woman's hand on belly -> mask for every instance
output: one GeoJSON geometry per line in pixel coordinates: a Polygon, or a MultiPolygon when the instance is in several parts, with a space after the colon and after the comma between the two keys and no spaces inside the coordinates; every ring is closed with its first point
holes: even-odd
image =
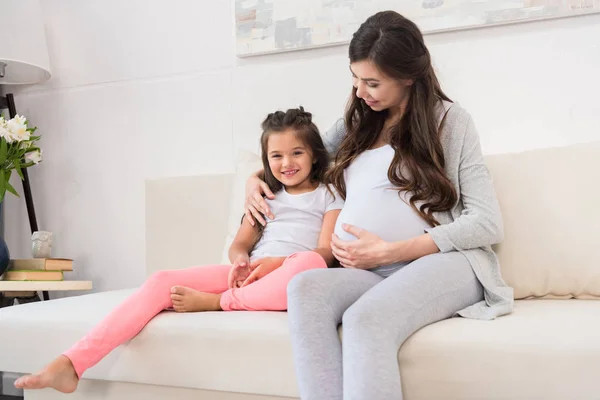
{"type": "Polygon", "coordinates": [[[402,262],[409,262],[440,251],[430,234],[426,233],[407,240],[392,242],[385,241],[378,236],[363,229],[347,224],[343,224],[342,229],[357,238],[356,240],[346,241],[342,240],[334,233],[331,242],[332,253],[342,266],[346,268],[371,269],[379,266],[402,262]]]}
{"type": "Polygon", "coordinates": [[[350,241],[343,241],[334,233],[332,237],[331,246],[334,257],[339,261],[342,266],[346,268],[369,269],[392,263],[389,259],[390,255],[390,243],[385,241],[376,235],[363,229],[347,224],[343,224],[342,227],[345,231],[351,234],[358,239],[350,241]]]}

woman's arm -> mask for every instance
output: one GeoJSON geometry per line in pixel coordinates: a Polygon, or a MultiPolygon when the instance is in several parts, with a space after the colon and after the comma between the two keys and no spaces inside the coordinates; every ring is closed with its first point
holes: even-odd
{"type": "Polygon", "coordinates": [[[346,134],[345,123],[344,119],[340,117],[329,130],[324,133],[323,137],[323,141],[328,153],[332,156],[336,154],[340,146],[342,141],[346,134]]]}
{"type": "Polygon", "coordinates": [[[439,249],[432,238],[430,234],[424,234],[404,241],[390,242],[386,244],[385,258],[381,264],[386,265],[401,262],[407,262],[415,260],[425,256],[439,252],[439,249]]]}
{"type": "Polygon", "coordinates": [[[503,238],[503,224],[500,209],[490,173],[485,164],[477,131],[470,116],[468,116],[469,120],[466,124],[466,130],[462,141],[456,141],[456,145],[450,145],[448,153],[457,152],[460,156],[458,177],[460,192],[460,200],[464,208],[461,215],[451,223],[430,228],[425,231],[429,234],[441,252],[472,249],[494,244],[501,242],[503,238]]]}
{"type": "Polygon", "coordinates": [[[324,217],[321,231],[317,247],[314,251],[321,255],[326,262],[327,266],[331,266],[334,262],[334,258],[331,247],[331,239],[333,234],[337,219],[342,209],[335,209],[325,213],[324,217]]]}
{"type": "Polygon", "coordinates": [[[253,226],[245,219],[244,219],[229,249],[228,254],[230,262],[233,264],[237,258],[241,256],[248,257],[260,237],[260,232],[258,227],[253,226]]]}
{"type": "Polygon", "coordinates": [[[458,178],[460,193],[460,200],[464,208],[460,217],[448,224],[426,229],[427,233],[405,241],[386,243],[382,252],[381,261],[384,265],[397,262],[408,262],[440,251],[445,252],[456,250],[466,250],[499,243],[503,238],[503,224],[500,209],[491,177],[485,164],[477,131],[470,116],[465,116],[468,118],[464,135],[457,135],[451,139],[448,153],[460,155],[458,178]]]}

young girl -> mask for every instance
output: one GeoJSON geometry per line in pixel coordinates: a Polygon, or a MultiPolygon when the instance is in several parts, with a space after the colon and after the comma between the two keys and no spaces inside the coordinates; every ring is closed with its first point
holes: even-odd
{"type": "Polygon", "coordinates": [[[269,202],[270,210],[278,216],[265,227],[255,227],[244,220],[229,250],[230,265],[214,265],[162,271],[153,275],[130,297],[81,340],[37,374],[22,377],[15,382],[15,387],[30,389],[52,388],[67,393],[74,391],[84,371],[96,364],[116,347],[137,335],[148,322],[163,310],[171,308],[178,312],[245,310],[287,310],[286,287],[292,277],[306,269],[325,268],[333,262],[330,241],[343,201],[322,183],[328,164],[328,155],[318,130],[311,118],[311,114],[301,108],[270,113],[262,125],[261,149],[266,182],[275,195],[269,202]]]}

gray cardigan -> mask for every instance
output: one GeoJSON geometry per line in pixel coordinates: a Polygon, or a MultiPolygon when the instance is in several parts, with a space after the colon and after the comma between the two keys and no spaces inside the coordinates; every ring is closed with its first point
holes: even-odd
{"type": "MultiPolygon", "coordinates": [[[[453,251],[459,251],[465,255],[484,289],[485,299],[480,302],[458,312],[457,315],[469,318],[489,320],[511,312],[513,307],[513,290],[503,281],[498,260],[491,246],[503,240],[503,226],[501,214],[491,176],[484,162],[477,131],[470,115],[456,103],[443,102],[438,106],[439,122],[443,121],[441,136],[446,164],[445,169],[459,196],[459,201],[450,211],[433,214],[441,225],[426,230],[430,235],[442,253],[453,251]]],[[[324,141],[329,152],[333,153],[337,150],[345,134],[344,120],[340,118],[324,136],[324,141]]]]}

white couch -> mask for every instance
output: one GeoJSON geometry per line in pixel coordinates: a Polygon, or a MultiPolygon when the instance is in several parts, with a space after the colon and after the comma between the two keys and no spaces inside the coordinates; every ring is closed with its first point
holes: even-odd
{"type": "MultiPolygon", "coordinates": [[[[600,251],[600,160],[600,142],[565,147],[486,157],[497,187],[505,223],[505,241],[497,248],[506,281],[515,288],[515,313],[492,321],[453,319],[433,324],[415,333],[399,351],[400,368],[406,400],[461,399],[533,400],[600,399],[600,251]]],[[[155,319],[134,340],[120,347],[86,373],[76,394],[66,396],[52,391],[25,392],[26,399],[198,399],[225,400],[297,398],[286,313],[238,312],[183,314],[164,312],[155,319]]],[[[243,183],[248,172],[256,167],[255,158],[241,161],[237,174],[164,179],[147,183],[146,220],[148,273],[161,269],[219,262],[223,255],[223,241],[240,220],[243,183]]],[[[132,291],[114,291],[0,309],[0,371],[33,372],[71,345],[132,291]]]]}

